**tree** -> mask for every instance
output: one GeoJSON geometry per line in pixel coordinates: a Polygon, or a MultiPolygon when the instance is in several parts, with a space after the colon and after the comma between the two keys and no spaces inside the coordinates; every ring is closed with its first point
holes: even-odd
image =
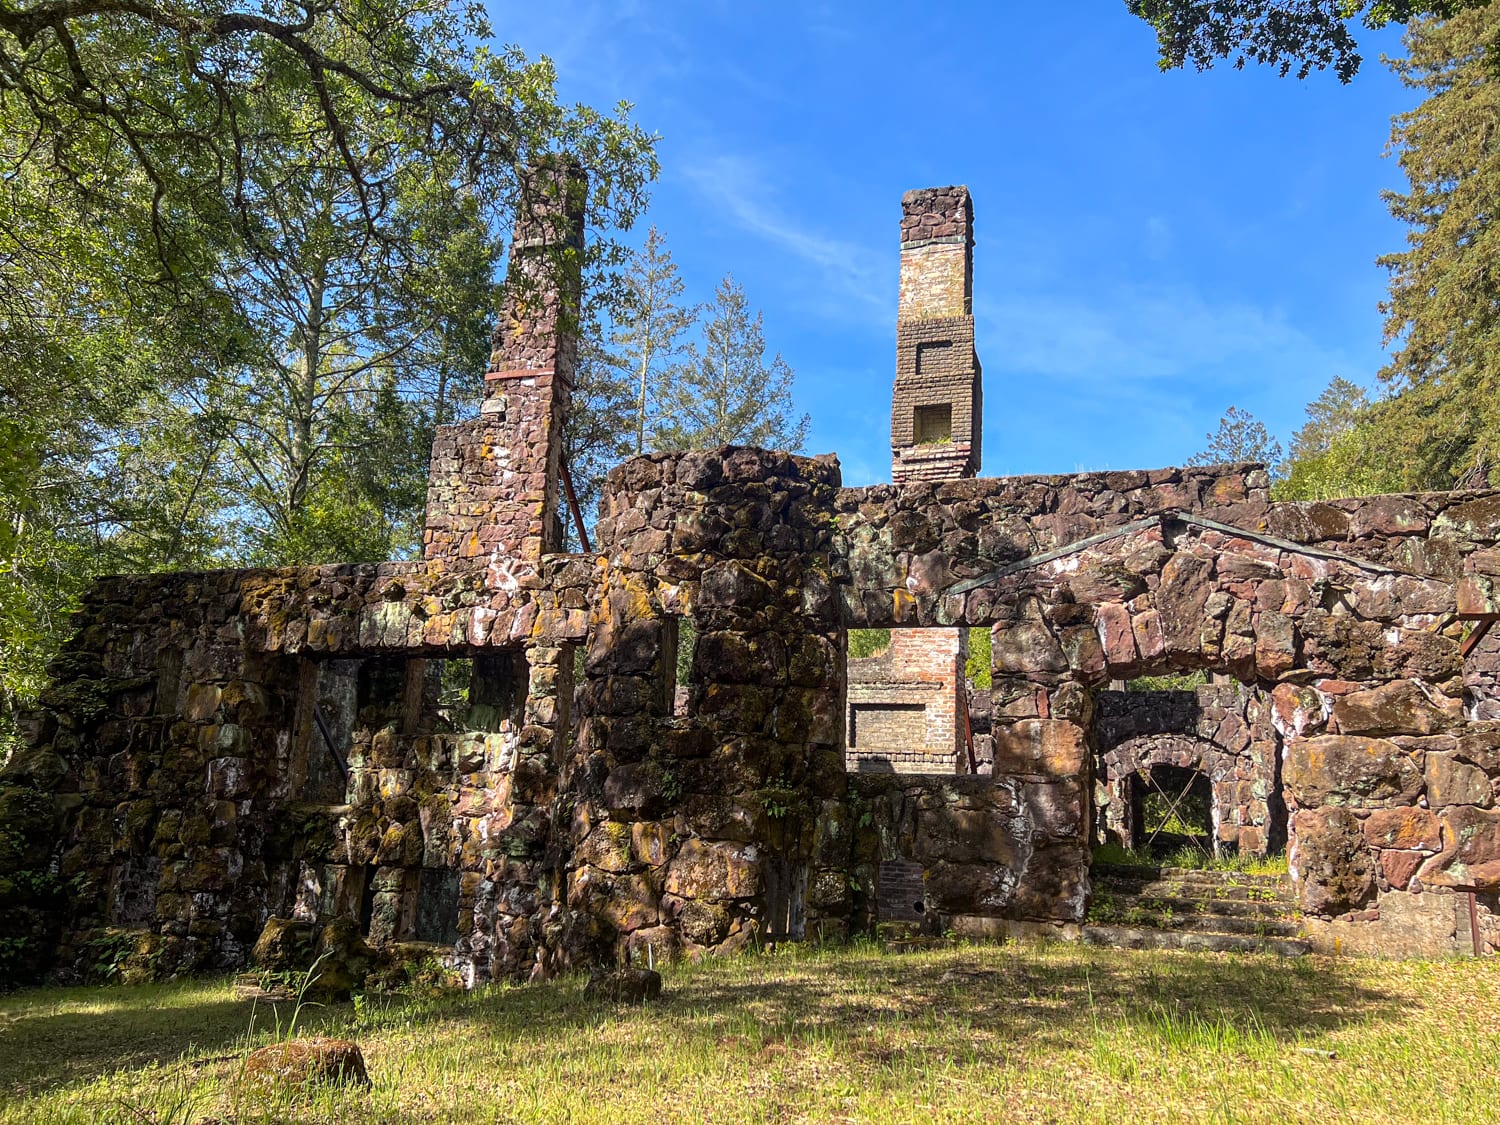
{"type": "Polygon", "coordinates": [[[0,411],[9,429],[0,439],[0,725],[34,690],[69,603],[93,573],[231,562],[384,557],[411,545],[424,496],[429,431],[476,394],[483,336],[492,322],[495,248],[522,196],[519,171],[550,153],[565,153],[589,172],[590,252],[603,263],[619,261],[612,229],[630,223],[655,172],[654,140],[628,121],[628,106],[611,116],[557,103],[551,63],[487,49],[479,8],[442,3],[275,6],[201,0],[46,0],[0,10],[0,411]]]}
{"type": "Polygon", "coordinates": [[[1500,84],[1494,68],[1500,49],[1500,6],[1462,13],[1447,21],[1414,22],[1406,34],[1407,57],[1392,64],[1403,85],[1428,95],[1413,111],[1394,117],[1391,145],[1409,182],[1408,191],[1385,193],[1392,214],[1408,225],[1407,250],[1380,258],[1391,274],[1389,298],[1384,304],[1386,341],[1398,345],[1380,376],[1392,396],[1379,412],[1392,457],[1406,488],[1452,488],[1460,479],[1474,485],[1489,476],[1500,452],[1500,236],[1495,201],[1500,189],[1500,84]]]}
{"type": "MultiPolygon", "coordinates": [[[[630,375],[608,348],[597,314],[591,313],[586,299],[572,402],[563,431],[564,455],[583,517],[587,523],[596,508],[606,473],[614,466],[633,453],[636,399],[630,375]]],[[[575,549],[581,549],[571,518],[564,517],[565,530],[575,549]]]]}
{"type": "Polygon", "coordinates": [[[1357,18],[1364,27],[1373,29],[1427,15],[1445,18],[1465,10],[1485,7],[1490,0],[1125,0],[1129,12],[1149,22],[1156,31],[1160,52],[1159,65],[1166,70],[1190,64],[1203,71],[1221,60],[1233,58],[1236,69],[1250,62],[1273,66],[1283,78],[1294,70],[1300,80],[1315,70],[1332,67],[1342,83],[1350,81],[1363,62],[1350,26],[1357,18]]]}
{"type": "Polygon", "coordinates": [[[488,316],[498,303],[494,276],[498,254],[467,185],[439,160],[417,164],[390,131],[380,106],[349,99],[342,141],[325,134],[319,116],[289,102],[265,127],[282,137],[278,162],[248,171],[242,190],[250,202],[238,251],[217,283],[243,321],[255,326],[254,341],[237,363],[216,365],[194,384],[191,408],[211,419],[222,435],[248,560],[280,563],[380,559],[411,551],[417,542],[432,424],[449,416],[457,403],[476,400],[488,347],[488,316]],[[387,185],[380,208],[368,208],[347,173],[351,159],[360,179],[387,185]]]}
{"type": "Polygon", "coordinates": [[[1275,468],[1283,457],[1281,445],[1253,415],[1231,405],[1221,419],[1216,431],[1207,435],[1208,447],[1187,460],[1186,465],[1198,466],[1238,462],[1259,462],[1275,468]]]}
{"type": "Polygon", "coordinates": [[[1334,377],[1319,397],[1306,407],[1308,421],[1293,435],[1287,460],[1281,466],[1272,492],[1277,500],[1313,500],[1368,495],[1401,490],[1402,483],[1388,455],[1388,403],[1371,404],[1364,389],[1344,378],[1334,377]]]}
{"type": "Polygon", "coordinates": [[[1365,390],[1349,380],[1336,375],[1317,399],[1306,407],[1307,422],[1292,436],[1288,452],[1289,459],[1294,462],[1326,454],[1336,438],[1350,431],[1368,413],[1370,404],[1365,390]]]}
{"type": "Polygon", "coordinates": [[[662,382],[663,372],[682,354],[682,337],[695,325],[700,307],[681,303],[684,286],[658,229],[652,224],[641,248],[632,256],[625,278],[620,305],[614,312],[614,328],[611,338],[620,364],[634,376],[636,390],[634,453],[645,452],[650,437],[653,441],[656,410],[650,394],[662,382]]]}
{"type": "Polygon", "coordinates": [[[671,369],[663,390],[659,439],[664,449],[710,448],[730,444],[743,444],[798,451],[805,440],[810,420],[806,414],[794,418],[792,396],[793,372],[778,353],[767,365],[762,313],[751,316],[744,290],[727,274],[716,289],[714,301],[708,306],[701,341],[688,345],[685,361],[671,369]]]}

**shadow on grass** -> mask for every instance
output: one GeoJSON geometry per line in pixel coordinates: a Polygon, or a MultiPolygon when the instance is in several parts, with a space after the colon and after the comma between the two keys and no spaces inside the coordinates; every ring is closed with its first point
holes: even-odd
{"type": "MultiPolygon", "coordinates": [[[[970,1041],[1038,1049],[1085,1042],[1100,1027],[1149,1035],[1166,1012],[1224,1021],[1288,1042],[1350,1026],[1384,1023],[1404,1011],[1404,998],[1371,986],[1352,962],[1136,953],[997,945],[915,955],[823,952],[731,960],[669,971],[663,1000],[643,1009],[597,1003],[584,997],[576,978],[537,986],[371,1002],[358,1030],[376,1038],[385,1026],[451,1025],[464,1041],[545,1041],[563,1053],[589,1051],[590,1031],[603,1020],[640,1021],[706,1048],[762,1050],[769,1044],[819,1040],[861,1054],[880,1026],[934,1030],[932,1049],[965,1051],[970,1041]]],[[[119,1070],[186,1060],[189,1067],[236,1057],[248,1048],[252,1004],[232,997],[224,981],[33,992],[0,1002],[0,1096],[28,1096],[119,1070]]],[[[303,1011],[298,1031],[348,1033],[356,1022],[349,1004],[303,1011]]],[[[258,1032],[290,1019],[292,1005],[260,1005],[255,1013],[258,1032]]]]}
{"type": "MultiPolygon", "coordinates": [[[[253,1022],[257,1034],[290,1022],[295,1005],[286,1001],[276,1004],[234,998],[227,981],[198,979],[162,984],[31,990],[0,998],[0,1099],[33,1095],[59,1086],[85,1083],[107,1073],[172,1063],[186,1055],[200,1059],[245,1051],[253,1022]]],[[[304,1008],[298,1021],[298,1033],[343,1020],[348,1005],[329,1008],[304,1008]]]]}

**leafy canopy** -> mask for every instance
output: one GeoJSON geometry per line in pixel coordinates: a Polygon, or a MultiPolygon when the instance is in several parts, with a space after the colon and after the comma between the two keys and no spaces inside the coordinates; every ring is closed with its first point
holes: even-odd
{"type": "Polygon", "coordinates": [[[1249,62],[1273,66],[1282,77],[1294,72],[1300,80],[1315,70],[1331,68],[1342,82],[1349,82],[1363,62],[1351,26],[1356,21],[1370,30],[1428,15],[1445,18],[1465,10],[1486,7],[1488,0],[1187,0],[1125,0],[1128,11],[1148,22],[1156,31],[1160,51],[1159,64],[1165,70],[1191,65],[1202,71],[1230,58],[1237,70],[1249,62]]]}

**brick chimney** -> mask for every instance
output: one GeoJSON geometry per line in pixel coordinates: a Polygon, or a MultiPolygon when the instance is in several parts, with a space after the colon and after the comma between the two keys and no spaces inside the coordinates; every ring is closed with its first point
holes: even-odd
{"type": "Polygon", "coordinates": [[[426,559],[476,560],[517,559],[532,563],[564,546],[559,498],[563,427],[570,407],[577,357],[586,180],[581,169],[562,159],[539,164],[523,176],[500,320],[494,331],[480,418],[437,429],[432,450],[424,546],[426,559]]]}
{"type": "Polygon", "coordinates": [[[972,306],[973,208],[967,187],[957,186],[908,191],[902,199],[900,286],[897,331],[897,367],[892,410],[892,474],[895,484],[976,477],[980,468],[982,412],[981,368],[975,352],[972,306]]]}

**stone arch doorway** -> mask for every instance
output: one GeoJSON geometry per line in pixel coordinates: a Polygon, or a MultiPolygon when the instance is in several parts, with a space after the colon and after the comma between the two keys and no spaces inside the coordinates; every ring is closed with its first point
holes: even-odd
{"type": "Polygon", "coordinates": [[[1095,843],[1166,850],[1201,846],[1215,857],[1227,853],[1260,855],[1283,850],[1287,836],[1287,817],[1280,777],[1281,739],[1274,726],[1269,696],[1257,686],[1237,683],[1207,683],[1192,689],[1163,691],[1101,691],[1096,694],[1091,736],[1094,748],[1095,843]],[[1175,804],[1176,825],[1166,825],[1175,804]]]}

